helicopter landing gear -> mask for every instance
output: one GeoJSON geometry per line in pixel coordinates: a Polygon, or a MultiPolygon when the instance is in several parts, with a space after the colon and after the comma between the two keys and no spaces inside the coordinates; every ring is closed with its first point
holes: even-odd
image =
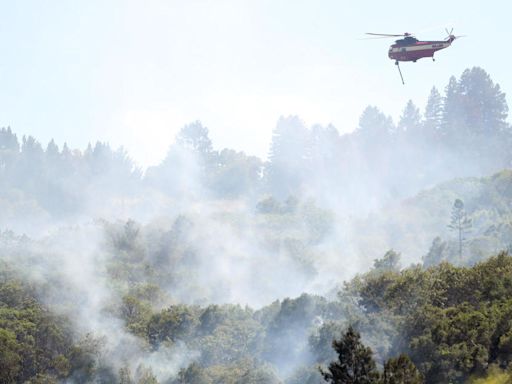
{"type": "Polygon", "coordinates": [[[401,79],[403,85],[405,85],[403,77],[401,71],[398,60],[396,60],[395,63],[396,67],[397,66],[401,79]]]}

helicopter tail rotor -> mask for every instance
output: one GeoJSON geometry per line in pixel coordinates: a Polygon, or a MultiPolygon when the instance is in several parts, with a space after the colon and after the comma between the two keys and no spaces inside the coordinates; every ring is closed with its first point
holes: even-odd
{"type": "Polygon", "coordinates": [[[457,39],[462,37],[466,37],[466,35],[457,35],[459,36],[453,35],[453,28],[449,31],[445,27],[445,32],[446,30],[448,37],[447,35],[446,41],[449,41],[450,43],[457,39]]]}
{"type": "Polygon", "coordinates": [[[447,28],[445,28],[446,34],[447,32],[448,37],[452,36],[453,32],[453,27],[449,32],[447,28]]]}

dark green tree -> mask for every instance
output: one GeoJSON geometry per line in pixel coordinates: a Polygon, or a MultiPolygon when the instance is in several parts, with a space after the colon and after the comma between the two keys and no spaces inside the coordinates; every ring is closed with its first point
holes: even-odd
{"type": "Polygon", "coordinates": [[[347,331],[340,340],[334,340],[332,345],[338,356],[338,360],[330,363],[327,371],[319,369],[325,381],[334,384],[366,384],[377,383],[379,378],[379,374],[372,356],[372,350],[361,342],[361,338],[359,333],[350,326],[347,331]]]}
{"type": "Polygon", "coordinates": [[[420,384],[424,382],[423,377],[414,364],[407,355],[401,354],[399,357],[390,359],[385,363],[384,370],[381,382],[383,384],[420,384]]]}

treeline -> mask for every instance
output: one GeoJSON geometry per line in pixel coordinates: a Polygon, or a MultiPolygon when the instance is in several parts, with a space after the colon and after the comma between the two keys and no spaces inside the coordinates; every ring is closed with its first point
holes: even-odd
{"type": "Polygon", "coordinates": [[[512,132],[506,120],[508,109],[504,94],[498,85],[494,84],[487,73],[479,67],[465,70],[458,80],[452,76],[442,95],[433,87],[423,113],[410,100],[405,107],[397,123],[374,106],[368,107],[362,114],[357,128],[353,133],[342,135],[332,126],[324,127],[316,126],[309,130],[296,118],[282,119],[275,130],[265,174],[271,191],[278,196],[285,196],[293,191],[308,189],[322,196],[321,191],[326,190],[348,205],[354,205],[359,209],[377,203],[411,195],[424,188],[455,177],[486,175],[510,166],[512,158],[508,149],[512,141],[512,132]]]}
{"type": "Polygon", "coordinates": [[[90,144],[85,151],[71,150],[66,144],[60,149],[52,140],[45,148],[31,136],[20,139],[9,127],[0,129],[0,203],[4,211],[15,213],[35,212],[56,217],[91,213],[96,206],[114,206],[123,200],[144,199],[156,192],[174,198],[187,194],[191,198],[241,198],[257,200],[267,193],[283,201],[289,196],[311,196],[328,204],[351,210],[368,210],[384,202],[411,195],[426,187],[454,177],[486,175],[510,166],[512,158],[509,149],[512,142],[512,132],[506,120],[508,109],[503,92],[480,67],[465,70],[458,80],[452,76],[443,95],[433,88],[423,113],[410,101],[396,124],[376,107],[368,107],[362,114],[357,128],[354,132],[342,135],[332,125],[307,127],[298,117],[281,118],[275,127],[267,161],[229,149],[214,150],[207,128],[197,122],[186,126],[181,130],[162,163],[142,173],[123,149],[114,150],[106,143],[90,144]]]}

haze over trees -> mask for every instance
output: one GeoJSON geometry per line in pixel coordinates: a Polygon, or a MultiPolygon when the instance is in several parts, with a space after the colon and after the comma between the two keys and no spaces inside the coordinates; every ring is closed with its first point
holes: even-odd
{"type": "Polygon", "coordinates": [[[202,197],[225,199],[248,198],[254,200],[267,193],[282,201],[292,195],[299,197],[312,197],[331,206],[335,204],[346,210],[356,207],[368,211],[400,198],[407,197],[437,183],[464,176],[486,176],[510,166],[511,127],[506,120],[508,111],[504,93],[480,67],[465,70],[459,79],[451,78],[442,96],[437,89],[433,88],[422,116],[418,107],[409,100],[397,124],[373,105],[362,112],[359,125],[354,132],[342,135],[332,126],[307,128],[297,116],[283,117],[277,123],[270,147],[268,159],[261,159],[228,149],[215,150],[208,136],[208,129],[198,121],[183,128],[161,164],[150,168],[144,174],[131,160],[123,149],[113,150],[106,142],[89,145],[85,151],[70,150],[65,143],[61,149],[52,140],[45,148],[32,137],[19,137],[9,128],[2,128],[0,134],[0,174],[2,178],[2,196],[9,194],[9,204],[31,205],[37,215],[58,218],[95,213],[105,208],[95,197],[100,193],[107,207],[114,201],[143,197],[148,190],[174,198],[181,197],[185,190],[202,197]]]}
{"type": "Polygon", "coordinates": [[[266,160],[236,150],[215,148],[206,126],[196,121],[183,127],[161,163],[142,171],[124,151],[99,142],[79,151],[52,141],[45,146],[32,137],[20,137],[10,127],[0,128],[0,383],[97,383],[176,384],[256,383],[317,384],[326,382],[383,383],[463,383],[498,378],[508,381],[511,358],[511,258],[506,252],[512,249],[512,132],[504,93],[482,68],[471,68],[450,79],[444,91],[433,88],[424,109],[409,101],[397,122],[373,105],[364,110],[355,131],[341,135],[334,125],[309,127],[297,116],[281,117],[276,124],[266,160]],[[351,376],[364,371],[365,380],[351,376]]]}

